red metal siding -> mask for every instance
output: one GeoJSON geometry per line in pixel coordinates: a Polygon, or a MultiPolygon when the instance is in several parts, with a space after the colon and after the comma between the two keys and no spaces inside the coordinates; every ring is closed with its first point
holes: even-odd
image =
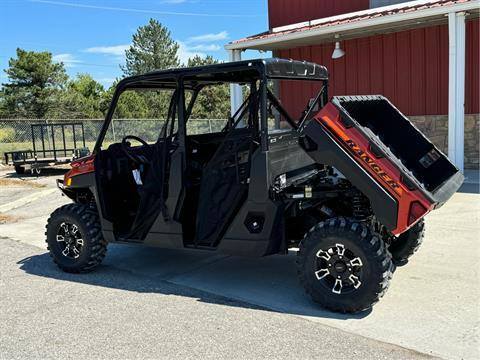
{"type": "Polygon", "coordinates": [[[270,28],[306,21],[347,13],[367,9],[369,8],[369,0],[350,0],[346,1],[332,0],[268,0],[269,24],[270,28]]]}
{"type": "MultiPolygon", "coordinates": [[[[281,57],[304,60],[310,60],[327,66],[330,72],[330,95],[382,94],[388,97],[403,112],[408,115],[443,115],[448,113],[448,25],[430,27],[345,41],[341,44],[347,53],[343,58],[335,60],[330,59],[335,44],[327,44],[280,51],[276,54],[281,57]]],[[[480,20],[476,19],[467,21],[465,113],[479,113],[479,85],[480,81],[479,64],[479,36],[480,20]]],[[[305,107],[306,102],[312,95],[312,87],[302,90],[300,86],[284,83],[281,92],[282,100],[297,117],[305,107]]]]}
{"type": "Polygon", "coordinates": [[[466,44],[466,99],[465,105],[466,109],[466,113],[480,113],[480,73],[479,69],[480,65],[480,51],[479,47],[480,41],[480,19],[476,20],[467,22],[467,26],[466,33],[467,33],[466,44]]]}

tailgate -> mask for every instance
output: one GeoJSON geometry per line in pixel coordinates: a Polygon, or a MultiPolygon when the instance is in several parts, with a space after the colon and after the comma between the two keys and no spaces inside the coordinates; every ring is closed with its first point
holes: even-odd
{"type": "Polygon", "coordinates": [[[463,176],[442,152],[437,148],[397,109],[384,96],[346,96],[335,97],[323,108],[300,130],[305,137],[305,151],[318,162],[334,166],[369,198],[377,218],[393,233],[397,235],[406,230],[431,210],[442,205],[456,192],[463,182],[463,176]]]}

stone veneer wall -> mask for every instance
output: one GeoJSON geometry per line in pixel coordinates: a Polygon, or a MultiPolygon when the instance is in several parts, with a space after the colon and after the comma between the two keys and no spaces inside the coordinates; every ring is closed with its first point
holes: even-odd
{"type": "MultiPolygon", "coordinates": [[[[430,115],[428,116],[409,116],[409,118],[436,146],[446,154],[448,154],[448,115],[430,115]]],[[[480,114],[465,114],[465,141],[464,139],[465,152],[464,165],[465,169],[479,169],[479,148],[480,118],[480,114]]]]}

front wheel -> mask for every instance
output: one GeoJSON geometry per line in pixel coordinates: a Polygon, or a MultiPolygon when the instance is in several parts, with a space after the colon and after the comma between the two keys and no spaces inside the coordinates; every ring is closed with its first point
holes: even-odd
{"type": "Polygon", "coordinates": [[[78,204],[69,204],[61,207],[54,211],[48,220],[46,227],[46,238],[47,246],[51,256],[56,264],[64,271],[74,273],[87,272],[92,270],[101,263],[105,255],[107,248],[107,241],[103,238],[97,212],[93,209],[87,206],[78,204]]]}
{"type": "Polygon", "coordinates": [[[390,253],[381,237],[364,224],[351,219],[343,218],[334,218],[318,224],[310,230],[302,241],[297,256],[297,267],[300,280],[306,291],[312,298],[316,302],[325,308],[334,311],[344,313],[355,313],[369,309],[383,296],[387,289],[394,270],[390,253]]]}

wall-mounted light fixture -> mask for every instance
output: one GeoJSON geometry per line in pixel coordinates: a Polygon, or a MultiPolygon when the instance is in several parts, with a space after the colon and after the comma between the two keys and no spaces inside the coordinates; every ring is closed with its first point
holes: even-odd
{"type": "Polygon", "coordinates": [[[342,57],[345,55],[345,51],[341,48],[339,39],[340,37],[340,35],[336,34],[335,37],[336,42],[335,43],[335,48],[332,54],[332,59],[337,59],[342,57]]]}

